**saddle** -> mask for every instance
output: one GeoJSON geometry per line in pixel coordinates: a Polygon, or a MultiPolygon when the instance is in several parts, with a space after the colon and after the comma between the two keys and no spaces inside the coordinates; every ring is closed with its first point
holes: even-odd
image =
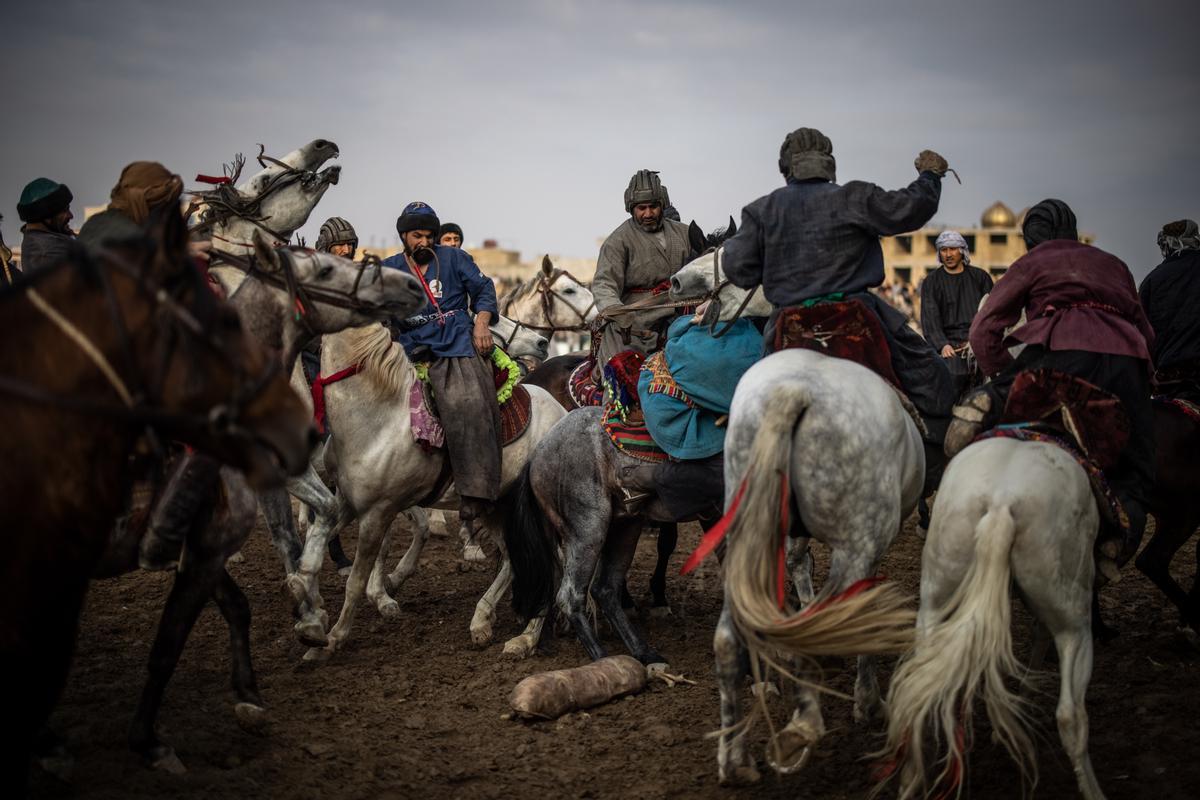
{"type": "Polygon", "coordinates": [[[646,426],[637,390],[638,377],[646,359],[646,355],[634,350],[626,350],[613,357],[604,367],[603,376],[607,401],[601,424],[610,441],[624,454],[643,461],[657,463],[666,461],[670,457],[654,441],[646,426]]]}
{"type": "Polygon", "coordinates": [[[1186,403],[1200,403],[1200,361],[1187,363],[1157,370],[1153,376],[1152,382],[1153,392],[1156,398],[1175,400],[1180,400],[1186,403]]]}
{"type": "MultiPolygon", "coordinates": [[[[500,405],[500,446],[505,447],[519,439],[527,430],[532,417],[531,398],[527,388],[519,383],[512,383],[512,374],[510,370],[493,362],[493,375],[500,405]]],[[[411,430],[415,441],[428,451],[439,449],[445,444],[444,428],[441,423],[431,385],[424,377],[413,382],[409,399],[411,430]]],[[[423,376],[423,372],[418,369],[418,375],[423,376]]]]}
{"type": "Polygon", "coordinates": [[[1131,429],[1128,416],[1118,397],[1076,376],[1047,368],[1020,371],[1014,380],[1000,420],[1001,424],[1015,424],[1030,423],[1048,432],[1063,435],[1074,441],[1081,452],[1101,469],[1108,469],[1115,465],[1129,438],[1131,429]]]}
{"type": "Polygon", "coordinates": [[[575,405],[580,408],[603,405],[604,396],[603,387],[597,384],[592,377],[596,360],[593,355],[582,362],[572,371],[568,379],[568,392],[575,405]]]}
{"type": "Polygon", "coordinates": [[[898,390],[900,383],[892,367],[890,348],[879,320],[863,304],[853,301],[831,301],[818,303],[807,307],[790,307],[781,309],[776,317],[773,343],[773,351],[795,348],[803,348],[852,361],[872,370],[898,390]]]}

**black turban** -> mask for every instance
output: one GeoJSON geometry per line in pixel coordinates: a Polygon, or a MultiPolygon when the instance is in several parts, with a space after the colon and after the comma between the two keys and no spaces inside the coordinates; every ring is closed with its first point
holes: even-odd
{"type": "Polygon", "coordinates": [[[1043,242],[1057,239],[1078,240],[1077,221],[1074,213],[1065,202],[1055,199],[1047,199],[1030,208],[1024,219],[1022,232],[1027,248],[1032,249],[1043,242]]]}

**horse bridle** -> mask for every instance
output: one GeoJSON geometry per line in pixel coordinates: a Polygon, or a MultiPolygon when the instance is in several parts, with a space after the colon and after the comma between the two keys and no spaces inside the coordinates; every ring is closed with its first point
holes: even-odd
{"type": "MultiPolygon", "coordinates": [[[[104,265],[98,265],[96,272],[105,296],[105,303],[119,343],[120,356],[134,376],[133,390],[87,336],[48,303],[34,287],[24,289],[31,302],[95,364],[122,400],[119,404],[97,399],[58,395],[28,383],[0,375],[0,391],[31,403],[48,405],[69,411],[112,418],[152,429],[168,426],[187,431],[205,429],[223,436],[255,441],[260,438],[238,423],[246,406],[260,395],[281,369],[277,359],[267,358],[262,372],[251,381],[244,381],[239,373],[230,401],[214,404],[204,415],[170,410],[153,403],[150,398],[160,395],[171,358],[178,328],[182,328],[220,357],[226,358],[226,350],[188,308],[184,307],[166,288],[150,279],[145,272],[149,257],[137,270],[117,253],[106,249],[99,254],[107,266],[131,277],[142,291],[150,295],[155,307],[167,313],[178,325],[170,328],[158,355],[155,380],[151,381],[138,368],[132,345],[132,337],[118,303],[111,279],[104,265]],[[151,385],[159,386],[159,391],[151,391],[151,385]]],[[[197,294],[197,306],[206,288],[197,271],[194,289],[197,294]]],[[[191,269],[191,264],[184,264],[181,269],[191,269]]],[[[69,268],[65,261],[59,268],[69,268]]]]}
{"type": "Polygon", "coordinates": [[[538,272],[535,292],[539,295],[542,312],[547,325],[537,325],[514,320],[517,324],[538,332],[546,332],[552,335],[559,332],[581,332],[589,329],[588,315],[595,307],[595,300],[581,312],[561,293],[553,288],[558,279],[564,275],[580,286],[585,285],[567,271],[556,268],[548,275],[543,271],[538,272]],[[579,323],[567,326],[556,326],[552,324],[554,303],[558,299],[580,319],[579,323]]]}
{"type": "Polygon", "coordinates": [[[714,253],[713,266],[713,289],[707,293],[709,305],[699,324],[709,327],[714,338],[720,338],[727,334],[741,316],[760,287],[756,286],[747,293],[733,315],[726,323],[722,329],[718,331],[717,326],[722,308],[722,303],[719,296],[721,291],[732,283],[728,278],[724,278],[720,265],[722,250],[721,246],[712,249],[714,253]]]}
{"type": "Polygon", "coordinates": [[[230,265],[244,272],[248,278],[254,277],[271,286],[284,290],[288,296],[288,307],[295,312],[297,318],[307,334],[311,336],[319,335],[319,318],[318,303],[374,316],[386,311],[383,305],[365,301],[358,297],[358,291],[368,270],[372,271],[366,286],[382,280],[382,261],[377,257],[368,253],[358,265],[358,270],[353,286],[349,292],[304,283],[297,277],[292,248],[283,247],[276,250],[279,255],[279,269],[264,269],[259,259],[253,256],[242,257],[222,252],[213,254],[214,260],[230,265]]]}
{"type": "Polygon", "coordinates": [[[493,330],[492,333],[494,339],[499,342],[501,349],[507,353],[511,353],[511,346],[522,330],[529,330],[534,331],[536,328],[512,317],[503,316],[502,318],[512,322],[514,326],[512,333],[506,337],[493,330]]]}

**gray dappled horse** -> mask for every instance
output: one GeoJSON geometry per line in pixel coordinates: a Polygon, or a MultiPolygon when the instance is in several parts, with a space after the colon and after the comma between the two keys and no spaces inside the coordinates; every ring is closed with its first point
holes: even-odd
{"type": "MultiPolygon", "coordinates": [[[[626,576],[644,522],[674,522],[657,500],[633,515],[622,510],[619,477],[622,468],[638,463],[613,445],[601,425],[604,409],[594,407],[574,410],[546,436],[533,455],[519,487],[505,535],[514,575],[514,607],[519,615],[535,619],[546,614],[554,603],[568,619],[591,659],[606,656],[585,609],[588,589],[633,656],[647,664],[663,663],[663,659],[631,624],[620,602],[626,576]],[[559,542],[566,554],[560,569],[557,553],[559,542]]],[[[720,290],[721,322],[732,318],[747,293],[728,284],[720,290]]],[[[715,252],[696,259],[676,274],[691,285],[690,275],[712,274],[715,252]]],[[[766,316],[771,308],[758,292],[744,312],[748,316],[766,316]]]]}
{"type": "MultiPolygon", "coordinates": [[[[919,431],[895,392],[882,378],[861,365],[804,349],[775,352],[753,366],[740,380],[733,400],[725,446],[725,483],[728,530],[725,564],[725,602],[713,640],[721,698],[721,732],[718,748],[718,767],[722,782],[757,781],[758,775],[745,750],[746,722],[740,721],[740,681],[749,668],[761,682],[767,670],[799,659],[807,673],[814,657],[859,655],[854,714],[860,719],[876,712],[880,704],[873,654],[901,651],[911,637],[911,615],[902,610],[903,600],[889,584],[863,589],[859,582],[874,575],[885,552],[920,497],[924,475],[924,452],[919,431]],[[808,543],[813,537],[831,549],[831,573],[821,592],[814,597],[808,543]],[[780,607],[781,570],[796,563],[792,576],[803,607],[780,607]]],[[[799,769],[824,731],[816,687],[810,677],[797,685],[795,710],[788,724],[771,741],[771,763],[782,773],[799,769]]],[[[673,296],[696,295],[724,277],[718,271],[696,267],[682,271],[673,282],[673,296]]]]}
{"type": "Polygon", "coordinates": [[[1081,795],[1090,800],[1103,797],[1088,754],[1088,720],[1084,701],[1093,666],[1090,606],[1094,576],[1093,548],[1100,519],[1087,475],[1072,456],[1053,444],[997,438],[973,443],[951,459],[940,488],[922,558],[920,603],[915,649],[898,664],[888,693],[889,721],[885,754],[891,761],[886,777],[898,776],[901,799],[941,791],[945,797],[960,790],[975,694],[982,693],[995,738],[1010,752],[1031,788],[1037,777],[1036,748],[1027,730],[1031,705],[1008,687],[1010,683],[1025,684],[1025,671],[1012,652],[1010,586],[1040,625],[1051,634],[1059,656],[1060,690],[1056,715],[1060,736],[1075,773],[1081,795]],[[930,781],[925,739],[930,732],[945,754],[934,761],[938,774],[930,781]]]}

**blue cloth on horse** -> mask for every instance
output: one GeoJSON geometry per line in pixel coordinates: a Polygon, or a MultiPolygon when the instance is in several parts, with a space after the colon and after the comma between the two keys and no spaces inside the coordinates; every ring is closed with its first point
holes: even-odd
{"type": "Polygon", "coordinates": [[[762,355],[762,335],[748,319],[738,319],[726,334],[719,338],[714,337],[708,328],[693,324],[691,317],[682,317],[671,325],[663,355],[671,378],[686,399],[675,393],[651,391],[654,374],[645,368],[639,378],[639,395],[647,427],[657,444],[673,458],[684,460],[707,458],[723,451],[725,428],[715,425],[719,417],[728,414],[736,386],[741,377],[762,355]]]}
{"type": "MultiPolygon", "coordinates": [[[[474,357],[476,353],[472,339],[473,321],[467,313],[468,307],[472,312],[489,311],[495,318],[498,314],[495,288],[492,280],[481,272],[469,254],[458,248],[435,245],[436,259],[424,268],[423,274],[443,313],[455,312],[440,319],[436,318],[436,309],[429,301],[410,319],[422,324],[405,326],[404,320],[398,320],[400,330],[396,338],[410,355],[416,347],[428,346],[435,357],[474,357]]],[[[382,265],[411,273],[404,255],[400,253],[383,260],[382,265]]]]}

